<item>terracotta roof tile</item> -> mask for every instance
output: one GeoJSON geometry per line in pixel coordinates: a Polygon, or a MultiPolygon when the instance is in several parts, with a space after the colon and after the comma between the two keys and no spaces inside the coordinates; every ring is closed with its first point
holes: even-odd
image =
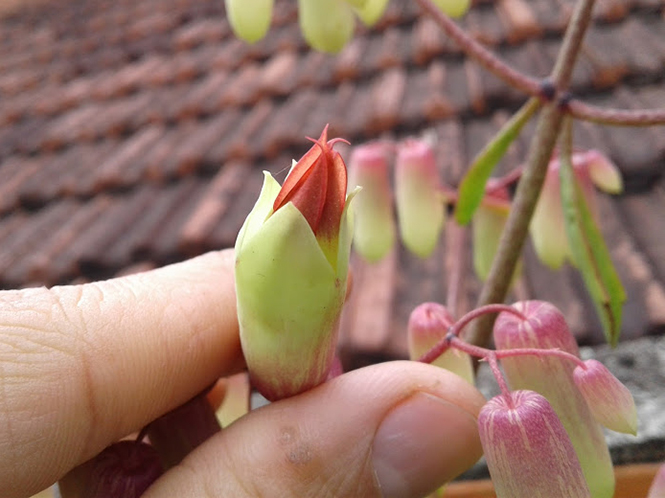
{"type": "Polygon", "coordinates": [[[542,26],[538,23],[535,13],[532,9],[529,2],[522,0],[500,0],[497,5],[497,13],[506,25],[507,43],[516,44],[528,39],[539,37],[542,33],[542,26]]]}
{"type": "Polygon", "coordinates": [[[263,65],[262,72],[258,84],[259,91],[267,95],[272,95],[287,96],[294,90],[296,81],[295,72],[298,61],[298,54],[290,50],[277,52],[263,65]]]}
{"type": "Polygon", "coordinates": [[[353,38],[349,43],[336,58],[333,72],[335,80],[338,83],[346,80],[358,78],[364,54],[367,48],[367,38],[353,38]]]}
{"type": "MultiPolygon", "coordinates": [[[[207,249],[213,249],[209,246],[209,234],[224,216],[232,201],[233,196],[240,191],[250,170],[247,164],[240,162],[229,162],[223,166],[208,186],[191,215],[181,229],[179,247],[185,254],[198,254],[207,249]]],[[[251,173],[256,175],[256,170],[251,173]]]]}

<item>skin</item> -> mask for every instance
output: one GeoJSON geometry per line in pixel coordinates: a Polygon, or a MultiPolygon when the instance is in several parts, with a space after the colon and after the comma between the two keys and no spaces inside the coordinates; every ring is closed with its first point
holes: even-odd
{"type": "MultiPolygon", "coordinates": [[[[91,284],[0,292],[0,497],[26,497],[67,476],[68,486],[78,478],[76,468],[114,442],[138,430],[162,414],[182,404],[221,377],[241,371],[244,367],[236,320],[232,252],[222,250],[154,271],[91,284]]],[[[347,373],[310,391],[254,411],[204,443],[150,487],[145,497],[278,496],[423,496],[472,465],[481,454],[475,419],[485,399],[458,377],[435,367],[413,362],[390,362],[347,373]]]]}

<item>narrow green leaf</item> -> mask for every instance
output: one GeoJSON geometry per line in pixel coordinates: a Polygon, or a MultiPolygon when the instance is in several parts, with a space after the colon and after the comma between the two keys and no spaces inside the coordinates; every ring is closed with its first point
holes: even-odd
{"type": "Polygon", "coordinates": [[[485,186],[494,168],[505,154],[511,143],[516,139],[524,125],[528,122],[540,105],[540,101],[536,98],[530,98],[520,109],[499,131],[495,137],[481,150],[472,163],[460,186],[458,199],[455,212],[456,219],[459,224],[464,225],[469,223],[475,211],[480,204],[485,192],[485,186]]]}
{"type": "Polygon", "coordinates": [[[565,219],[565,226],[571,249],[573,260],[580,272],[600,318],[608,344],[613,346],[617,344],[621,328],[622,308],[626,298],[625,291],[612,262],[608,248],[589,208],[574,175],[569,146],[562,148],[560,162],[561,193],[565,219]]]}

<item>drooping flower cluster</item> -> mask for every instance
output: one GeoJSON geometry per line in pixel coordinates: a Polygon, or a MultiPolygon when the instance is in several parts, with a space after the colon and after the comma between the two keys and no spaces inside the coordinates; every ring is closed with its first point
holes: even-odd
{"type": "MultiPolygon", "coordinates": [[[[449,348],[487,359],[503,392],[486,404],[478,419],[480,435],[497,496],[514,498],[539,497],[558,498],[578,497],[609,498],[614,494],[614,475],[609,453],[600,425],[616,431],[635,434],[637,429],[637,415],[632,395],[603,365],[594,360],[581,361],[576,343],[561,313],[551,304],[538,301],[526,301],[511,306],[493,305],[475,310],[451,325],[445,319],[446,334],[439,333],[439,340],[422,358],[435,364],[438,353],[450,354],[449,348]],[[469,345],[457,336],[466,323],[485,312],[501,311],[494,328],[495,351],[469,345]],[[508,385],[497,365],[498,359],[502,364],[508,385]]],[[[416,308],[412,316],[422,317],[421,307],[432,308],[432,303],[416,308]]],[[[415,335],[410,322],[409,337],[428,337],[420,331],[415,335]]]]}
{"type": "MultiPolygon", "coordinates": [[[[389,0],[298,0],[299,24],[304,37],[311,47],[324,52],[337,53],[343,48],[353,35],[355,28],[355,18],[357,17],[367,26],[372,26],[382,17],[389,0]]],[[[252,43],[262,39],[269,29],[273,7],[273,0],[225,0],[226,8],[230,24],[236,36],[252,43]]],[[[470,5],[470,0],[433,0],[442,12],[452,17],[460,17],[465,14],[470,5]]]]}

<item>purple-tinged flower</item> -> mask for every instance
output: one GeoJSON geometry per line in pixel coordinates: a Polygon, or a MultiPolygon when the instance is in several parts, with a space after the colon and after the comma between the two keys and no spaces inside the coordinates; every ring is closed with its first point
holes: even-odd
{"type": "Polygon", "coordinates": [[[585,367],[576,366],[573,374],[575,383],[585,399],[597,421],[606,427],[614,431],[636,435],[637,431],[637,412],[633,397],[629,390],[601,363],[593,359],[589,359],[584,362],[585,367]]]}
{"type": "Polygon", "coordinates": [[[114,497],[139,498],[148,488],[155,481],[163,474],[164,470],[158,453],[151,445],[141,442],[128,440],[112,444],[92,460],[92,471],[84,490],[81,494],[81,498],[107,498],[114,497]]]}
{"type": "Polygon", "coordinates": [[[660,467],[650,487],[649,492],[646,498],[665,498],[665,464],[660,466],[660,467]]]}
{"type": "MultiPolygon", "coordinates": [[[[418,360],[443,338],[445,337],[449,329],[453,325],[454,321],[446,308],[439,303],[429,302],[417,306],[412,312],[409,319],[407,334],[410,360],[418,360]]],[[[472,384],[474,383],[474,374],[471,359],[467,353],[451,348],[445,352],[430,364],[449,370],[472,384]]]]}
{"type": "MultiPolygon", "coordinates": [[[[575,383],[573,377],[574,363],[554,357],[516,356],[502,359],[502,365],[511,388],[533,390],[546,397],[558,415],[570,438],[577,454],[592,496],[596,498],[613,496],[614,489],[614,474],[608,449],[601,428],[575,383]]],[[[513,305],[528,319],[524,320],[513,314],[502,313],[498,316],[494,329],[494,338],[497,349],[539,348],[544,349],[558,348],[579,357],[579,349],[560,311],[549,303],[538,301],[525,301],[513,305]]]]}
{"type": "Polygon", "coordinates": [[[349,187],[359,186],[363,189],[356,196],[354,211],[354,248],[365,259],[370,262],[376,262],[382,259],[394,245],[395,237],[395,227],[392,206],[392,197],[389,174],[389,144],[385,142],[373,142],[354,148],[349,163],[349,187]]]}
{"type": "Polygon", "coordinates": [[[478,418],[479,434],[497,498],[588,498],[592,496],[585,481],[581,466],[570,439],[557,415],[546,398],[532,391],[521,390],[494,397],[481,410],[478,418]]]}
{"type": "MultiPolygon", "coordinates": [[[[571,258],[571,252],[566,234],[564,216],[561,198],[561,187],[559,175],[560,163],[558,158],[553,158],[549,164],[545,182],[530,225],[530,231],[535,250],[540,260],[548,266],[554,269],[561,267],[565,260],[571,258]]],[[[572,158],[573,170],[578,184],[591,211],[595,213],[597,209],[595,195],[594,185],[602,190],[611,193],[620,193],[623,187],[620,174],[615,165],[599,152],[595,150],[574,153],[572,158]]]]}
{"type": "Polygon", "coordinates": [[[441,192],[440,181],[432,148],[426,141],[410,139],[399,145],[395,168],[395,178],[396,200],[400,235],[405,246],[412,252],[422,258],[428,257],[434,249],[438,241],[445,219],[445,211],[444,200],[441,192]]]}

